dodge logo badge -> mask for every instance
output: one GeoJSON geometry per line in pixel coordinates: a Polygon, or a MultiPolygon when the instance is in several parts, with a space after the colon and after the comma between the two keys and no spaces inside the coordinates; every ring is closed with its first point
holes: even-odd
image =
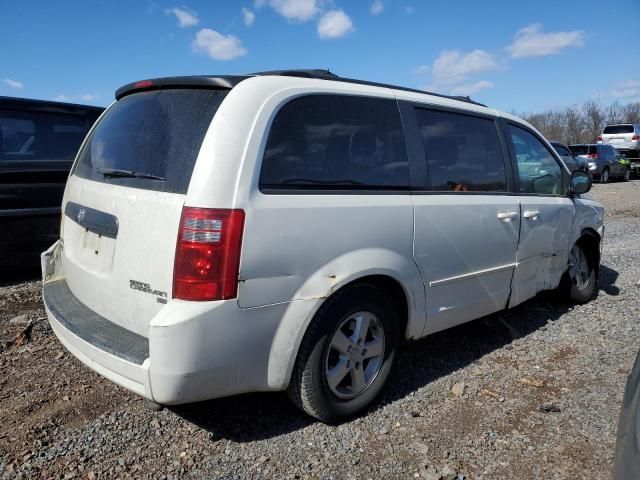
{"type": "Polygon", "coordinates": [[[86,212],[84,208],[81,208],[78,212],[77,219],[80,223],[84,220],[86,212]]]}

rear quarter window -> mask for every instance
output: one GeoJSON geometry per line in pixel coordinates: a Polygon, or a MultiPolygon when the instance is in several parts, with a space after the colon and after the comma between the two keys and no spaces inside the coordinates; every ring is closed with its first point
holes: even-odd
{"type": "Polygon", "coordinates": [[[324,190],[407,190],[409,186],[409,170],[404,135],[397,104],[394,100],[356,96],[319,94],[296,98],[282,107],[275,116],[268,136],[260,174],[260,187],[262,191],[291,189],[319,191],[324,190]]]}
{"type": "Polygon", "coordinates": [[[100,182],[137,188],[177,193],[186,193],[192,173],[202,142],[213,117],[226,95],[228,90],[168,89],[164,90],[136,93],[123,97],[108,110],[94,129],[84,146],[73,172],[76,176],[100,182]],[[128,176],[121,172],[133,172],[136,176],[128,176]]]}

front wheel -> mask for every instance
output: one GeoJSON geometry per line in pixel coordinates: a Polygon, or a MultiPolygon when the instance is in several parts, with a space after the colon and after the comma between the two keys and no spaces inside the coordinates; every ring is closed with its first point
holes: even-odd
{"type": "Polygon", "coordinates": [[[383,290],[376,286],[364,283],[347,287],[327,300],[314,317],[302,341],[288,390],[289,396],[296,405],[310,415],[326,423],[332,423],[355,414],[371,403],[382,389],[390,374],[399,342],[398,314],[383,290]]]}
{"type": "Polygon", "coordinates": [[[563,294],[570,302],[581,304],[588,302],[594,295],[596,287],[596,276],[595,267],[582,246],[577,242],[572,248],[569,255],[568,267],[561,281],[560,289],[563,294]]]}
{"type": "Polygon", "coordinates": [[[601,174],[600,179],[600,183],[606,184],[609,180],[609,170],[605,168],[601,174]]]}

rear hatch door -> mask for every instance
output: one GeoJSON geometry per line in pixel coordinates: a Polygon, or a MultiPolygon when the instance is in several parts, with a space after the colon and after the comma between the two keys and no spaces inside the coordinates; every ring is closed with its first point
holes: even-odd
{"type": "Polygon", "coordinates": [[[623,147],[629,145],[635,132],[633,125],[610,125],[605,127],[602,137],[603,143],[611,145],[615,147],[623,147]]]}
{"type": "Polygon", "coordinates": [[[148,323],[171,296],[175,248],[182,209],[193,169],[203,140],[211,121],[227,92],[222,89],[171,88],[133,93],[123,97],[108,110],[91,133],[74,168],[65,193],[63,229],[64,267],[69,288],[80,301],[109,320],[141,335],[148,335],[148,323]]]}

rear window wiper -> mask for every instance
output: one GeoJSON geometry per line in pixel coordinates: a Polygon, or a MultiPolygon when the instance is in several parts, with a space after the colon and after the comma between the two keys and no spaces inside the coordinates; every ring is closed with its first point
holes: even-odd
{"type": "Polygon", "coordinates": [[[95,170],[102,174],[106,177],[124,177],[135,178],[148,179],[155,180],[164,181],[167,179],[165,177],[154,175],[149,173],[141,172],[137,172],[129,170],[122,169],[106,168],[99,168],[95,170]]]}

